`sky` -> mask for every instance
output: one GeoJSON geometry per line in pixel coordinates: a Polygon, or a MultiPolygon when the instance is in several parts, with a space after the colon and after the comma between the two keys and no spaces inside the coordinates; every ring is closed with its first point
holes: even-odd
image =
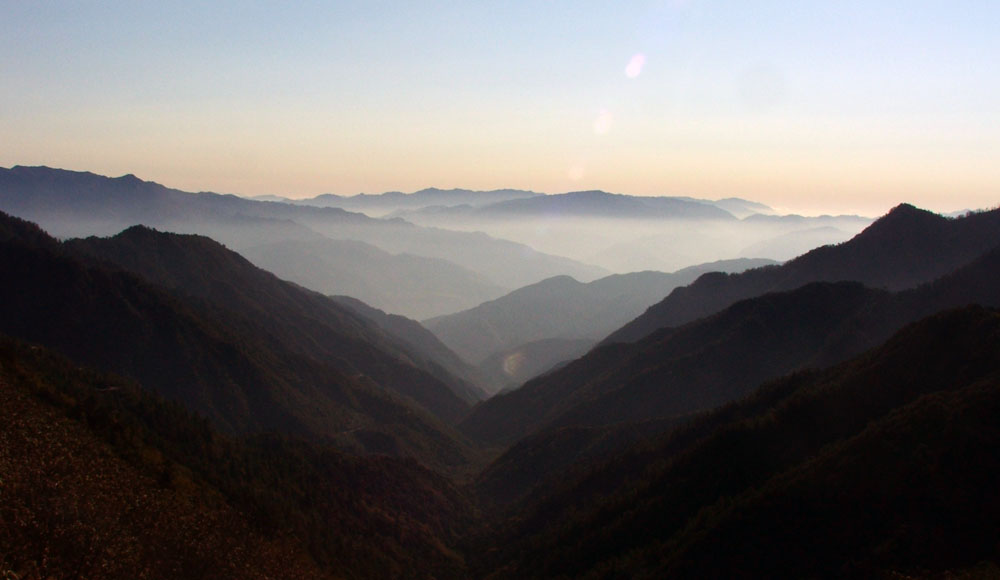
{"type": "Polygon", "coordinates": [[[664,0],[637,2],[560,1],[454,2],[385,1],[333,2],[116,2],[0,0],[0,166],[45,165],[115,176],[130,173],[183,190],[297,197],[459,187],[473,189],[519,188],[550,193],[589,189],[640,195],[679,195],[703,198],[743,197],[799,213],[882,213],[903,200],[938,211],[1000,206],[1000,1],[740,1],[664,0]]]}

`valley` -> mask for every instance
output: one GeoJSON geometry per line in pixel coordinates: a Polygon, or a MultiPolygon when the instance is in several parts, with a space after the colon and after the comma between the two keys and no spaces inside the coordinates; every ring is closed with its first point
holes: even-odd
{"type": "Polygon", "coordinates": [[[999,572],[1000,473],[1000,209],[946,217],[903,202],[881,217],[783,215],[752,200],[628,196],[595,191],[544,194],[523,190],[440,190],[291,200],[184,192],[131,176],[115,178],[41,167],[0,168],[0,573],[16,578],[396,578],[987,577],[999,572]]]}

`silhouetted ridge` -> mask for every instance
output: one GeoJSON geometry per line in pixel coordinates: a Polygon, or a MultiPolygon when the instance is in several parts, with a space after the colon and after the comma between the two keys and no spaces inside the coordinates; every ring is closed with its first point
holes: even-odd
{"type": "MultiPolygon", "coordinates": [[[[414,389],[414,394],[446,393],[458,413],[467,406],[436,379],[385,353],[376,344],[330,332],[332,327],[324,325],[322,303],[334,303],[256,270],[247,270],[252,279],[273,281],[240,289],[229,285],[203,284],[209,291],[201,297],[148,281],[135,274],[79,255],[81,244],[104,245],[125,250],[136,263],[147,263],[141,257],[154,254],[140,245],[129,246],[120,240],[86,240],[58,245],[0,241],[0,269],[6,276],[0,287],[0,332],[51,347],[79,362],[135,378],[143,385],[210,418],[220,430],[232,433],[249,433],[267,430],[291,433],[336,444],[347,450],[417,457],[434,467],[465,466],[474,455],[461,438],[412,399],[395,391],[393,387],[414,389]],[[297,298],[311,315],[275,321],[276,316],[294,311],[295,301],[281,302],[283,296],[297,298]],[[279,296],[267,305],[252,300],[256,292],[265,292],[274,288],[279,296]],[[371,373],[385,379],[382,385],[364,371],[364,361],[381,361],[371,373]],[[318,349],[333,349],[336,357],[320,357],[318,349]],[[254,303],[264,315],[249,314],[254,303]],[[231,301],[214,302],[219,296],[231,296],[231,301]],[[310,318],[311,323],[300,325],[301,317],[310,318]]],[[[236,256],[205,238],[192,238],[194,243],[217,248],[219,258],[236,256]]],[[[23,227],[19,222],[0,214],[0,229],[23,227]]],[[[168,273],[180,263],[167,260],[154,270],[168,273]]],[[[365,324],[356,314],[340,313],[360,328],[365,324]]],[[[136,229],[129,236],[151,236],[150,230],[136,229]]],[[[185,238],[158,234],[169,244],[185,238]]],[[[204,267],[204,276],[225,274],[204,267]]]]}
{"type": "MultiPolygon", "coordinates": [[[[410,398],[446,421],[453,422],[466,413],[467,405],[441,380],[415,367],[403,347],[372,323],[325,297],[281,280],[253,265],[238,254],[205,236],[162,233],[145,227],[133,227],[112,238],[69,241],[68,247],[104,259],[166,287],[209,302],[213,309],[223,309],[239,316],[238,324],[259,335],[267,336],[274,349],[290,349],[325,364],[333,364],[349,375],[364,374],[385,387],[410,398]]],[[[444,373],[438,373],[457,386],[461,381],[444,373]]]]}
{"type": "Polygon", "coordinates": [[[974,307],[938,314],[903,329],[882,346],[825,371],[797,374],[766,385],[749,398],[697,417],[674,433],[569,474],[514,513],[491,543],[500,547],[495,553],[481,552],[484,570],[499,570],[497,578],[607,577],[656,578],[809,577],[948,577],[950,572],[983,568],[982,577],[995,577],[1000,551],[1000,506],[994,490],[1000,485],[1000,434],[994,422],[1000,407],[1000,312],[974,307]]]}
{"type": "Polygon", "coordinates": [[[899,290],[913,287],[946,274],[1000,244],[1000,210],[970,214],[960,218],[946,218],[902,203],[849,241],[833,246],[820,247],[777,267],[759,269],[725,277],[714,275],[674,291],[661,302],[652,306],[643,314],[606,338],[603,342],[633,342],[660,328],[677,326],[717,312],[736,301],[774,291],[790,290],[810,282],[854,280],[872,287],[899,290]]]}
{"type": "Polygon", "coordinates": [[[974,304],[1000,307],[1000,252],[996,247],[940,279],[911,290],[895,293],[866,287],[856,282],[814,282],[791,291],[774,292],[736,302],[718,313],[676,328],[663,328],[634,343],[612,343],[598,348],[553,372],[530,381],[518,390],[492,398],[475,408],[459,427],[470,437],[485,444],[509,444],[531,433],[563,427],[607,425],[624,421],[664,420],[713,407],[744,396],[760,383],[799,369],[834,364],[880,343],[903,325],[940,310],[974,304]]]}

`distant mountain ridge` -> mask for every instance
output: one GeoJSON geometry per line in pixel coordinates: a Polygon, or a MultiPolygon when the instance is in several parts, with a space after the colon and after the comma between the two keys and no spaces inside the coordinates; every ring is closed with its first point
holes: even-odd
{"type": "MultiPolygon", "coordinates": [[[[184,192],[141,180],[132,175],[110,178],[88,173],[37,167],[17,166],[11,169],[0,168],[0,210],[38,223],[59,238],[113,235],[130,226],[141,224],[167,231],[206,235],[237,250],[279,242],[318,242],[325,239],[356,240],[373,245],[390,254],[405,254],[446,260],[486,278],[486,283],[505,289],[514,288],[556,275],[566,274],[589,280],[608,274],[606,270],[562,257],[541,253],[527,246],[477,233],[460,232],[420,227],[401,220],[381,220],[335,208],[321,208],[284,203],[256,201],[229,195],[184,192]]],[[[484,284],[467,286],[455,285],[454,290],[480,291],[484,284]]],[[[313,258],[307,253],[293,258],[307,263],[313,258]]],[[[391,263],[385,259],[370,266],[391,263]]]]}
{"type": "Polygon", "coordinates": [[[514,291],[504,296],[465,311],[427,320],[424,324],[446,344],[470,363],[476,364],[502,351],[515,348],[522,344],[547,339],[585,339],[598,340],[620,326],[678,286],[689,283],[706,271],[738,271],[773,263],[767,260],[738,259],[694,266],[673,273],[645,272],[612,275],[586,284],[567,276],[554,277],[514,291]]]}
{"type": "Polygon", "coordinates": [[[258,196],[262,200],[277,201],[321,207],[337,207],[353,211],[374,212],[383,214],[425,210],[435,212],[447,211],[451,208],[460,213],[479,209],[486,213],[500,214],[560,208],[571,214],[592,214],[599,209],[610,210],[614,215],[643,217],[641,210],[663,212],[662,215],[645,217],[712,217],[718,219],[729,219],[733,214],[741,218],[754,213],[770,214],[774,210],[763,203],[737,198],[710,200],[679,196],[635,196],[616,194],[595,190],[548,194],[524,190],[508,189],[481,191],[476,190],[428,188],[409,193],[395,191],[378,194],[335,195],[326,194],[304,199],[290,199],[277,196],[258,196]]]}
{"type": "Polygon", "coordinates": [[[873,287],[894,290],[909,288],[943,275],[1000,244],[1000,209],[971,214],[958,218],[946,218],[907,204],[901,204],[850,240],[839,245],[820,247],[782,265],[750,270],[739,274],[706,274],[688,286],[678,288],[662,301],[652,306],[643,314],[606,338],[603,343],[635,341],[661,328],[677,326],[714,313],[739,300],[774,291],[789,290],[810,282],[848,280],[858,281],[873,287]]]}
{"type": "Polygon", "coordinates": [[[426,188],[412,193],[406,193],[395,191],[378,194],[367,194],[363,193],[350,196],[331,194],[322,194],[312,198],[304,199],[286,200],[291,203],[321,207],[337,207],[359,212],[389,213],[406,208],[421,208],[431,206],[447,207],[465,205],[475,207],[505,201],[532,197],[543,195],[535,192],[513,189],[504,189],[484,191],[461,189],[426,188]]]}
{"type": "Polygon", "coordinates": [[[478,215],[486,214],[498,217],[515,217],[524,215],[543,216],[557,219],[563,217],[586,217],[652,219],[663,219],[667,218],[682,219],[690,218],[720,220],[734,220],[733,215],[709,202],[694,201],[687,198],[634,196],[610,193],[597,190],[589,190],[525,198],[499,202],[475,210],[478,215]]]}

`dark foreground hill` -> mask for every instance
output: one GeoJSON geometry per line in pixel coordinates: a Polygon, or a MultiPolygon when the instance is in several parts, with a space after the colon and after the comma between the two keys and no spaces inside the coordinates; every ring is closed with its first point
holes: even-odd
{"type": "Polygon", "coordinates": [[[470,403],[474,403],[489,397],[488,393],[482,388],[486,380],[477,369],[466,363],[453,351],[446,346],[431,332],[417,321],[400,315],[387,313],[350,296],[330,296],[332,300],[370,320],[380,328],[400,341],[413,359],[424,362],[422,367],[449,381],[456,393],[470,403]],[[463,382],[456,384],[453,378],[459,378],[463,382]]]}
{"type": "Polygon", "coordinates": [[[449,482],[411,461],[380,457],[351,457],[335,450],[274,434],[235,439],[215,432],[205,421],[119,377],[84,369],[41,348],[0,337],[0,573],[6,578],[174,579],[243,578],[407,578],[417,571],[426,577],[461,578],[460,556],[446,548],[470,522],[471,506],[449,482]]]}
{"type": "MultiPolygon", "coordinates": [[[[444,388],[458,413],[465,404],[434,377],[395,359],[356,335],[331,333],[337,305],[260,273],[247,272],[272,282],[249,288],[237,285],[249,279],[212,279],[212,273],[226,273],[226,262],[243,260],[229,252],[207,253],[222,262],[205,265],[204,278],[186,280],[166,262],[149,261],[164,282],[176,275],[177,288],[188,286],[188,291],[172,292],[123,270],[87,262],[28,222],[4,216],[0,224],[0,266],[6,282],[0,286],[0,332],[54,348],[79,362],[132,377],[158,393],[210,418],[218,428],[233,434],[273,430],[337,444],[345,449],[417,457],[430,466],[465,466],[474,454],[461,438],[408,395],[395,393],[389,380],[400,380],[396,373],[409,372],[416,384],[398,383],[399,389],[421,385],[415,379],[444,388]],[[274,322],[253,298],[266,293],[291,316],[300,307],[305,318],[313,308],[316,327],[291,328],[274,322]],[[340,358],[321,359],[322,352],[339,348],[359,356],[358,362],[340,358]],[[374,376],[386,378],[384,386],[358,366],[367,356],[374,376]],[[333,345],[312,345],[309,339],[334,338],[333,345]]],[[[343,332],[359,332],[363,321],[355,317],[354,326],[346,326],[343,332]]],[[[157,237],[156,232],[136,230],[132,235],[157,237]]],[[[179,238],[161,237],[168,247],[179,238]]],[[[353,317],[344,311],[335,316],[353,317]]]]}
{"type": "Polygon", "coordinates": [[[508,444],[539,429],[577,425],[605,425],[618,422],[664,418],[706,409],[739,398],[759,383],[806,366],[824,365],[839,361],[878,344],[902,325],[942,309],[976,303],[1000,306],[1000,250],[995,250],[940,280],[903,293],[874,290],[853,282],[815,283],[790,292],[774,293],[738,302],[719,313],[675,329],[663,329],[635,343],[605,345],[550,374],[534,379],[515,391],[492,398],[474,409],[461,426],[471,438],[486,444],[508,444]]]}
{"type": "Polygon", "coordinates": [[[453,422],[466,412],[468,406],[454,391],[468,392],[472,388],[460,379],[432,366],[430,361],[414,355],[415,350],[393,335],[331,299],[282,280],[256,267],[238,254],[203,236],[169,234],[136,225],[111,238],[92,238],[68,241],[64,245],[71,251],[103,260],[174,292],[203,301],[206,307],[247,327],[247,334],[268,337],[270,349],[285,349],[337,366],[346,374],[364,374],[380,385],[410,398],[445,421],[453,422]]]}
{"type": "Polygon", "coordinates": [[[852,239],[839,245],[820,247],[782,265],[751,270],[738,274],[706,274],[690,285],[678,288],[660,302],[650,307],[647,311],[606,338],[603,343],[636,341],[661,328],[678,326],[715,313],[740,300],[776,291],[791,290],[811,282],[824,281],[857,281],[874,288],[900,290],[913,287],[948,273],[1000,244],[1000,209],[971,214],[958,218],[948,218],[902,203],[852,239]]]}
{"type": "Polygon", "coordinates": [[[633,344],[615,344],[595,349],[587,355],[512,392],[498,396],[478,406],[461,427],[475,439],[497,445],[517,441],[480,475],[476,486],[489,501],[505,504],[561,478],[562,468],[614,454],[631,443],[663,433],[683,422],[690,413],[703,411],[743,397],[762,382],[802,369],[823,367],[846,359],[878,344],[907,323],[946,308],[975,304],[1000,306],[1000,248],[937,281],[900,293],[872,290],[855,283],[814,283],[792,292],[770,294],[738,303],[720,313],[675,330],[664,330],[633,344]]]}
{"type": "Polygon", "coordinates": [[[824,371],[797,374],[766,385],[749,398],[705,414],[667,436],[562,477],[560,483],[522,503],[497,536],[485,539],[480,549],[482,570],[498,570],[494,578],[535,578],[938,577],[956,571],[960,577],[994,577],[1000,570],[1000,500],[1000,428],[1000,312],[976,307],[936,315],[903,329],[884,345],[857,358],[824,371]]]}

